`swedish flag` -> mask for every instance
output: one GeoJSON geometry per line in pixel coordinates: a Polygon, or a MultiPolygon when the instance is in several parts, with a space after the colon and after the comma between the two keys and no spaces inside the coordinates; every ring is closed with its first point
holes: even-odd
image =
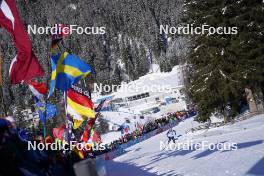
{"type": "Polygon", "coordinates": [[[82,78],[86,77],[89,73],[95,74],[95,73],[91,67],[86,63],[76,56],[74,55],[69,54],[68,52],[64,52],[63,54],[53,55],[51,59],[51,65],[52,69],[51,80],[49,95],[49,97],[51,96],[54,91],[55,87],[60,90],[67,91],[73,84],[77,82],[82,78]]]}

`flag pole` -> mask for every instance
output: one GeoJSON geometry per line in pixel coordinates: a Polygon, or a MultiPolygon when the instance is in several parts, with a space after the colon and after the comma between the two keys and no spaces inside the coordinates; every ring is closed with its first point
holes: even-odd
{"type": "Polygon", "coordinates": [[[3,79],[2,75],[3,67],[2,68],[3,62],[2,54],[0,51],[0,83],[1,91],[0,89],[1,96],[0,94],[1,99],[1,103],[3,111],[5,116],[7,116],[7,113],[5,104],[4,99],[4,95],[3,90],[4,92],[3,87],[3,79]]]}
{"type": "MultiPolygon", "coordinates": [[[[47,134],[46,120],[47,112],[47,107],[48,95],[45,95],[44,98],[45,103],[44,104],[44,117],[43,122],[44,120],[43,125],[43,130],[44,144],[45,142],[45,141],[47,134]]],[[[50,71],[50,62],[51,52],[52,52],[50,49],[50,52],[47,52],[48,58],[47,63],[48,75],[50,71]]],[[[46,85],[48,85],[48,77],[46,80],[46,85]]],[[[49,49],[50,45],[48,45],[48,47],[49,49]]]]}
{"type": "Polygon", "coordinates": [[[65,120],[66,124],[67,125],[68,125],[67,112],[67,91],[64,91],[64,101],[65,111],[65,115],[66,119],[65,117],[66,121],[65,120]]]}
{"type": "MultiPolygon", "coordinates": [[[[51,65],[50,60],[52,55],[54,51],[53,45],[51,42],[51,46],[49,43],[47,47],[47,48],[51,48],[50,49],[47,53],[48,60],[47,61],[47,67],[48,71],[47,72],[49,76],[49,73],[52,74],[50,69],[51,67],[51,65]]],[[[46,127],[46,123],[47,107],[47,103],[49,96],[50,95],[45,95],[44,99],[45,101],[44,117],[43,130],[43,134],[46,139],[47,128],[46,127]]],[[[48,85],[49,81],[47,77],[46,81],[46,85],[48,85]]],[[[57,47],[57,44],[56,45],[57,47]]]]}
{"type": "Polygon", "coordinates": [[[47,134],[46,120],[47,112],[47,102],[48,98],[46,94],[44,97],[45,98],[44,109],[44,117],[43,122],[44,120],[43,125],[43,131],[44,143],[47,141],[45,141],[47,134]]]}
{"type": "Polygon", "coordinates": [[[71,120],[68,118],[67,113],[67,91],[68,90],[64,91],[65,108],[66,121],[65,121],[67,129],[68,129],[68,135],[66,140],[68,141],[66,142],[70,142],[72,139],[72,135],[73,137],[72,132],[72,128],[73,126],[71,120]]]}
{"type": "Polygon", "coordinates": [[[64,94],[64,99],[65,113],[65,123],[67,128],[69,128],[69,126],[67,114],[67,90],[63,92],[64,94]]]}
{"type": "Polygon", "coordinates": [[[46,110],[46,101],[45,104],[45,108],[44,113],[44,117],[43,121],[44,119],[43,126],[43,130],[44,144],[45,142],[45,141],[47,133],[46,130],[47,132],[46,127],[46,113],[47,115],[46,110]]]}

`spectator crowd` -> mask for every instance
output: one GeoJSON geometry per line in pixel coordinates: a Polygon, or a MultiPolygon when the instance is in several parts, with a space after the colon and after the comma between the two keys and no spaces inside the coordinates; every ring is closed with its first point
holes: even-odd
{"type": "Polygon", "coordinates": [[[136,130],[125,135],[121,138],[106,145],[104,150],[89,150],[87,154],[82,158],[79,157],[78,152],[68,151],[68,152],[57,150],[59,151],[49,150],[28,150],[28,145],[27,141],[34,141],[38,143],[48,143],[54,141],[52,137],[48,137],[44,140],[41,134],[37,134],[31,135],[26,131],[17,127],[14,119],[11,117],[0,118],[0,165],[1,163],[0,172],[0,176],[31,176],[35,175],[44,176],[60,176],[75,175],[73,164],[87,158],[91,158],[119,149],[122,145],[135,140],[147,134],[156,130],[158,134],[163,131],[162,127],[170,124],[174,125],[187,118],[196,114],[194,111],[186,111],[180,112],[170,113],[160,118],[147,123],[141,128],[137,128],[136,130]]]}
{"type": "Polygon", "coordinates": [[[102,151],[98,151],[97,150],[96,155],[100,155],[109,152],[119,149],[122,145],[134,140],[135,140],[155,130],[157,130],[157,134],[163,132],[163,128],[162,127],[167,125],[171,125],[171,127],[176,125],[181,121],[185,120],[185,119],[196,115],[196,111],[192,110],[188,111],[178,111],[174,113],[169,113],[166,115],[165,115],[158,119],[156,119],[145,124],[144,124],[143,128],[138,128],[134,131],[130,133],[126,134],[117,140],[114,141],[109,144],[106,144],[106,150],[102,151]]]}

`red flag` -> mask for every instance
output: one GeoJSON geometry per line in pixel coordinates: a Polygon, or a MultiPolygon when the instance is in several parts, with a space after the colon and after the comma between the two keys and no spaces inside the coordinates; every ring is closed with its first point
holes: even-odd
{"type": "Polygon", "coordinates": [[[91,127],[92,129],[94,125],[97,118],[99,117],[100,113],[97,113],[95,116],[95,118],[89,119],[87,123],[87,125],[81,137],[81,139],[83,142],[87,142],[89,139],[91,135],[90,133],[89,135],[89,131],[91,131],[91,127]]]}
{"type": "MultiPolygon", "coordinates": [[[[72,89],[69,89],[67,93],[67,113],[73,116],[73,118],[78,120],[80,121],[84,120],[82,118],[82,116],[86,117],[95,118],[95,114],[94,110],[93,103],[88,97],[77,92],[72,89]]],[[[75,129],[79,127],[77,126],[73,127],[75,128],[75,129]]]]}
{"type": "MultiPolygon", "coordinates": [[[[93,128],[94,125],[97,118],[100,117],[101,113],[100,112],[101,109],[103,104],[104,104],[105,100],[101,101],[99,105],[96,108],[96,109],[98,113],[96,113],[95,118],[92,118],[87,121],[87,125],[81,137],[81,140],[84,142],[88,142],[89,138],[90,138],[91,134],[89,134],[89,131],[92,131],[89,129],[93,128]]],[[[97,133],[96,134],[97,136],[97,133]]]]}
{"type": "Polygon", "coordinates": [[[69,89],[67,93],[68,98],[69,98],[76,103],[85,107],[93,109],[94,104],[93,103],[88,97],[77,92],[72,89],[69,89]]]}
{"type": "Polygon", "coordinates": [[[10,78],[12,84],[17,84],[23,81],[31,80],[34,77],[43,76],[44,73],[36,57],[32,51],[32,47],[31,42],[28,35],[24,29],[24,27],[20,19],[14,0],[2,0],[0,3],[0,26],[5,28],[12,36],[17,50],[17,54],[12,61],[9,72],[10,78]]]}
{"type": "Polygon", "coordinates": [[[99,143],[101,140],[101,138],[99,134],[95,131],[94,132],[92,138],[92,142],[99,143]]]}
{"type": "Polygon", "coordinates": [[[28,84],[30,89],[35,96],[40,99],[40,98],[47,93],[47,87],[45,83],[40,83],[30,80],[32,81],[27,81],[28,84]]]}
{"type": "Polygon", "coordinates": [[[90,143],[88,142],[92,143],[91,142],[99,143],[101,139],[100,140],[100,135],[98,135],[96,131],[93,129],[89,129],[89,127],[86,127],[86,128],[82,136],[81,135],[81,139],[82,141],[88,143],[86,142],[90,143]]]}
{"type": "Polygon", "coordinates": [[[64,130],[65,132],[66,125],[62,125],[62,126],[57,128],[53,128],[53,136],[56,138],[58,138],[63,141],[64,140],[63,136],[64,130]]]}
{"type": "Polygon", "coordinates": [[[91,127],[87,126],[83,133],[81,137],[81,139],[83,142],[87,142],[89,138],[89,132],[90,128],[91,127]]]}

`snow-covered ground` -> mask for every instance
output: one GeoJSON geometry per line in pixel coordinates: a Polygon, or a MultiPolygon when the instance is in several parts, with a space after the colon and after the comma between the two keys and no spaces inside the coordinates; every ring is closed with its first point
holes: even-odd
{"type": "Polygon", "coordinates": [[[212,129],[197,132],[193,134],[185,134],[185,131],[200,124],[190,119],[186,120],[174,128],[178,134],[183,135],[179,138],[178,143],[185,143],[192,140],[194,144],[204,141],[216,144],[223,143],[233,143],[237,144],[237,150],[228,150],[224,151],[204,149],[192,150],[160,150],[160,141],[167,142],[166,131],[147,140],[126,149],[127,153],[110,161],[104,161],[108,176],[152,176],[156,175],[177,176],[240,176],[249,175],[264,176],[264,115],[258,115],[256,117],[230,125],[212,129]]]}
{"type": "Polygon", "coordinates": [[[116,131],[120,126],[128,120],[130,121],[130,124],[129,124],[131,131],[134,131],[135,130],[135,126],[137,123],[142,124],[144,124],[150,121],[163,117],[163,115],[168,113],[169,112],[174,112],[173,110],[174,104],[170,104],[166,106],[163,106],[163,108],[161,111],[157,113],[144,116],[144,119],[140,118],[140,115],[136,114],[131,114],[133,113],[118,111],[120,112],[105,111],[100,113],[102,114],[104,119],[106,119],[109,125],[109,128],[110,132],[101,136],[102,140],[102,142],[107,143],[109,143],[115,140],[117,140],[121,137],[121,133],[120,131],[116,131]],[[163,111],[164,108],[166,111],[165,110],[163,111]]]}
{"type": "Polygon", "coordinates": [[[111,132],[110,132],[106,134],[101,135],[101,140],[102,142],[107,144],[119,139],[119,138],[123,137],[121,136],[121,132],[119,131],[113,131],[111,132]]]}
{"type": "Polygon", "coordinates": [[[145,123],[149,120],[148,117],[144,117],[144,119],[140,118],[140,115],[128,113],[126,112],[117,111],[119,112],[105,111],[100,113],[104,116],[102,117],[107,120],[110,126],[110,128],[115,125],[115,126],[119,126],[121,125],[128,120],[132,123],[145,123]]]}
{"type": "Polygon", "coordinates": [[[130,126],[130,130],[133,131],[135,130],[135,126],[137,123],[141,124],[145,124],[147,121],[152,120],[147,117],[144,117],[144,119],[140,118],[140,116],[138,115],[125,112],[117,112],[106,111],[100,113],[102,114],[104,119],[106,119],[109,125],[109,130],[112,130],[109,133],[101,135],[102,142],[105,143],[110,143],[115,140],[119,140],[117,139],[121,138],[121,131],[116,131],[122,124],[126,122],[126,120],[129,120],[130,123],[127,124],[130,126]],[[112,131],[113,130],[115,131],[112,131]]]}

